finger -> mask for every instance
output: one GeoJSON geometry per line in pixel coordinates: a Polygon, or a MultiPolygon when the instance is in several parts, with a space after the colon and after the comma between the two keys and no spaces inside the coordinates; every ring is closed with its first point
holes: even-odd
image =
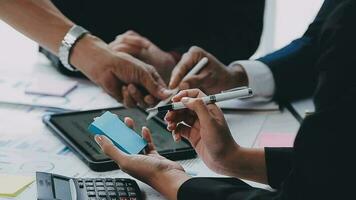
{"type": "Polygon", "coordinates": [[[166,114],[165,118],[164,118],[168,125],[171,123],[178,123],[183,121],[186,123],[191,126],[195,122],[196,118],[196,117],[191,111],[185,110],[178,110],[174,111],[170,111],[166,114]]]}
{"type": "Polygon", "coordinates": [[[183,97],[198,98],[206,96],[200,89],[187,89],[189,90],[184,90],[179,92],[178,94],[173,97],[172,96],[172,101],[175,102],[180,102],[183,97]]]}
{"type": "Polygon", "coordinates": [[[120,167],[124,161],[130,156],[120,150],[114,146],[112,142],[106,137],[102,135],[96,135],[94,138],[97,143],[101,148],[103,152],[115,161],[120,167]]]}
{"type": "Polygon", "coordinates": [[[156,99],[151,95],[146,95],[144,98],[144,100],[146,103],[147,104],[150,106],[154,106],[156,102],[156,99]]]}
{"type": "Polygon", "coordinates": [[[192,47],[187,53],[183,54],[182,58],[181,59],[173,70],[171,76],[171,78],[169,84],[169,88],[171,88],[172,89],[177,87],[184,77],[190,70],[190,69],[194,67],[194,65],[198,63],[199,61],[203,56],[202,50],[201,49],[196,47],[192,47]]]}
{"type": "Polygon", "coordinates": [[[163,83],[164,83],[163,79],[157,74],[153,72],[149,71],[150,72],[145,71],[143,75],[142,73],[140,76],[140,81],[142,86],[144,86],[149,93],[156,98],[160,99],[164,99],[168,98],[171,94],[171,91],[167,89],[163,83]]]}
{"type": "Polygon", "coordinates": [[[99,82],[99,83],[106,92],[111,96],[120,102],[124,101],[123,100],[122,90],[121,90],[123,83],[114,76],[114,75],[110,73],[106,76],[103,76],[99,82]]]}
{"type": "Polygon", "coordinates": [[[120,44],[115,44],[110,46],[110,50],[111,49],[118,52],[123,52],[133,55],[138,56],[136,55],[140,55],[142,48],[138,47],[137,46],[123,43],[118,43],[120,44]]]}
{"type": "Polygon", "coordinates": [[[129,117],[125,117],[124,120],[125,123],[129,128],[134,129],[135,123],[134,125],[134,120],[129,117]]]}
{"type": "Polygon", "coordinates": [[[134,84],[129,84],[128,86],[128,90],[130,95],[133,99],[135,101],[142,107],[147,107],[147,105],[142,94],[134,84]]]}
{"type": "Polygon", "coordinates": [[[179,84],[179,89],[182,90],[186,90],[190,88],[201,88],[202,84],[207,78],[208,77],[210,76],[212,72],[203,72],[197,75],[193,75],[190,77],[186,79],[179,84]]]}
{"type": "Polygon", "coordinates": [[[127,35],[122,35],[117,38],[117,41],[121,43],[124,43],[136,46],[140,48],[145,48],[145,49],[149,47],[150,45],[150,41],[143,37],[136,35],[131,35],[125,34],[127,35]]]}
{"type": "Polygon", "coordinates": [[[142,36],[136,32],[132,30],[129,30],[125,32],[125,34],[132,35],[133,35],[142,36]]]}
{"type": "Polygon", "coordinates": [[[148,148],[147,149],[148,153],[157,153],[156,150],[156,148],[153,142],[152,134],[151,134],[150,130],[146,127],[142,127],[142,137],[146,140],[148,144],[148,148]]]}
{"type": "Polygon", "coordinates": [[[124,98],[123,102],[125,106],[131,108],[129,107],[133,107],[137,104],[136,103],[132,98],[130,95],[126,86],[123,86],[122,89],[123,98],[124,98]]]}
{"type": "Polygon", "coordinates": [[[197,98],[183,97],[181,100],[182,103],[189,109],[195,112],[200,122],[205,123],[211,123],[213,118],[212,117],[207,107],[201,98],[197,98]]]}

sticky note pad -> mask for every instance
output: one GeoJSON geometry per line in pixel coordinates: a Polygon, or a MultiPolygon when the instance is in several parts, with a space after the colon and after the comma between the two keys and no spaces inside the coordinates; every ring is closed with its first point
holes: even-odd
{"type": "Polygon", "coordinates": [[[25,93],[30,94],[36,94],[54,96],[58,96],[62,97],[69,93],[71,91],[76,87],[78,83],[76,81],[66,80],[56,80],[43,79],[39,80],[36,80],[32,81],[30,85],[26,88],[25,93]]]}
{"type": "Polygon", "coordinates": [[[111,139],[114,144],[121,150],[129,154],[137,154],[143,150],[147,146],[147,142],[133,130],[126,126],[126,124],[119,119],[117,115],[107,111],[101,116],[94,119],[94,122],[91,123],[88,130],[94,134],[104,135],[111,139]]]}
{"type": "Polygon", "coordinates": [[[267,147],[292,147],[294,142],[295,137],[296,135],[295,134],[285,133],[269,133],[265,132],[267,133],[262,133],[258,136],[257,141],[257,147],[262,147],[260,148],[267,147]]]}
{"type": "Polygon", "coordinates": [[[0,174],[0,197],[15,197],[17,196],[24,190],[34,181],[34,177],[20,176],[16,175],[12,175],[0,174]]]}

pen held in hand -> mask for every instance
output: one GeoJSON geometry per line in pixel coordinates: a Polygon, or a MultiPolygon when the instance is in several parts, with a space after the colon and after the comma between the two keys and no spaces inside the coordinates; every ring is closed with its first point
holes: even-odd
{"type": "MultiPolygon", "coordinates": [[[[253,95],[252,90],[251,88],[246,88],[240,89],[240,88],[237,90],[232,90],[230,91],[212,95],[204,97],[201,98],[205,104],[208,104],[223,101],[239,98],[245,98],[250,97],[253,95]]],[[[166,111],[177,110],[186,108],[184,104],[181,102],[177,102],[170,104],[148,109],[145,111],[150,112],[162,112],[166,111]]]]}
{"type": "MultiPolygon", "coordinates": [[[[203,57],[192,69],[188,72],[182,80],[183,81],[184,81],[188,78],[189,78],[194,75],[198,73],[208,63],[208,59],[207,57],[203,57]]],[[[151,109],[153,111],[151,111],[146,119],[147,120],[151,119],[153,117],[158,114],[158,112],[156,108],[163,106],[170,102],[172,97],[176,95],[177,94],[179,90],[178,87],[172,90],[172,95],[166,99],[159,102],[155,107],[151,109]]]]}

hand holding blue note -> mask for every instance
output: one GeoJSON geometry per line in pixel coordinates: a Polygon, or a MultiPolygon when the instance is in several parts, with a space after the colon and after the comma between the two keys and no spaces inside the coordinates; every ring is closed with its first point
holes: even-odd
{"type": "Polygon", "coordinates": [[[147,142],[141,137],[133,130],[126,126],[126,124],[119,119],[117,115],[107,111],[103,115],[99,117],[94,119],[94,123],[93,121],[88,128],[91,133],[95,134],[104,135],[108,137],[114,144],[118,148],[126,153],[131,154],[137,154],[143,150],[147,146],[147,142]]]}

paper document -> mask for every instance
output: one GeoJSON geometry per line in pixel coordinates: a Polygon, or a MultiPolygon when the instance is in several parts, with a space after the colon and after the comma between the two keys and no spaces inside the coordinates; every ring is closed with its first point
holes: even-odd
{"type": "Polygon", "coordinates": [[[279,109],[279,105],[275,102],[258,102],[246,100],[232,99],[234,100],[230,100],[216,103],[221,109],[234,110],[242,110],[257,111],[261,110],[262,111],[270,111],[277,110],[279,109]]]}
{"type": "MultiPolygon", "coordinates": [[[[78,83],[77,87],[71,92],[64,96],[54,96],[39,94],[29,94],[28,87],[32,86],[31,85],[33,80],[26,77],[16,76],[18,77],[12,77],[8,75],[6,76],[0,76],[0,102],[11,104],[34,106],[36,107],[54,108],[66,110],[75,110],[94,109],[121,106],[116,100],[112,98],[107,94],[99,87],[88,81],[84,80],[76,79],[78,83]]],[[[68,82],[69,87],[62,89],[61,93],[65,92],[65,89],[69,90],[68,89],[73,86],[73,80],[63,78],[62,82],[68,82]]],[[[36,91],[40,93],[45,91],[36,91]]],[[[42,84],[46,84],[45,80],[42,84]]]]}
{"type": "Polygon", "coordinates": [[[52,96],[56,96],[63,97],[70,92],[76,87],[78,83],[75,81],[67,80],[63,80],[43,79],[38,79],[40,78],[33,80],[29,86],[25,88],[25,93],[30,94],[35,94],[52,96]]]}
{"type": "Polygon", "coordinates": [[[0,197],[15,197],[23,191],[28,186],[34,181],[34,177],[22,176],[14,175],[0,174],[0,197]]]}

